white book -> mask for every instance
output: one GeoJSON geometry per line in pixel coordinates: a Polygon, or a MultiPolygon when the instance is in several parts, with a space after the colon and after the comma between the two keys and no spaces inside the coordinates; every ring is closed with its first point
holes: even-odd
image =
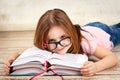
{"type": "Polygon", "coordinates": [[[47,71],[45,75],[54,75],[48,70],[50,69],[54,70],[57,73],[63,75],[80,75],[80,69],[87,60],[88,62],[88,58],[87,55],[83,54],[74,54],[70,53],[62,54],[52,53],[48,51],[44,50],[42,50],[36,47],[31,47],[33,48],[30,48],[26,50],[11,64],[11,69],[12,67],[10,75],[31,75],[41,73],[39,72],[47,71]]]}

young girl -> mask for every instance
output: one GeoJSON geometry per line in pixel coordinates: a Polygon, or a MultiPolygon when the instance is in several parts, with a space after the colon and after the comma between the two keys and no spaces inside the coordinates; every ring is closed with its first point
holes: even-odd
{"type": "MultiPolygon", "coordinates": [[[[66,13],[62,10],[58,9],[52,9],[54,10],[49,10],[44,14],[41,17],[38,23],[36,30],[34,41],[34,45],[39,48],[45,50],[46,50],[60,54],[70,53],[77,54],[77,53],[82,54],[82,53],[91,54],[100,59],[96,62],[90,61],[85,62],[84,66],[80,69],[81,74],[85,75],[83,76],[88,76],[93,75],[98,72],[111,67],[115,66],[118,62],[118,60],[114,53],[113,53],[109,50],[111,49],[120,43],[120,24],[112,25],[114,26],[109,27],[106,25],[98,22],[94,23],[91,23],[85,26],[86,27],[81,27],[78,25],[73,25],[66,13]],[[90,25],[92,26],[88,26],[88,25],[90,25]]],[[[12,62],[21,54],[22,54],[22,50],[21,52],[15,53],[14,54],[10,56],[5,64],[5,70],[6,74],[8,74],[10,69],[9,67],[12,62]]]]}

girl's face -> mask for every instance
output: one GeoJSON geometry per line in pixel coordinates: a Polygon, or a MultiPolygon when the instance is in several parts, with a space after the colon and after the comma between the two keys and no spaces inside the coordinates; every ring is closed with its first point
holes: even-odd
{"type": "Polygon", "coordinates": [[[48,38],[47,47],[48,47],[50,51],[57,53],[62,54],[66,53],[71,46],[72,44],[70,38],[67,34],[68,33],[64,33],[66,32],[61,28],[63,27],[58,26],[54,26],[49,30],[48,34],[48,38]]]}

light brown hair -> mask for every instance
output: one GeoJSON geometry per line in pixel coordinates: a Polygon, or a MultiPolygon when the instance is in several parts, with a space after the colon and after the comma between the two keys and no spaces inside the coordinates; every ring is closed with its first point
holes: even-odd
{"type": "Polygon", "coordinates": [[[44,48],[44,44],[46,43],[47,39],[48,35],[47,37],[49,31],[51,28],[51,27],[56,25],[58,26],[62,25],[62,27],[66,33],[70,36],[72,44],[72,45],[68,51],[68,52],[73,53],[81,53],[83,52],[81,47],[80,45],[82,37],[81,33],[80,32],[80,27],[76,26],[73,25],[71,21],[67,15],[63,10],[59,9],[52,9],[54,10],[49,10],[43,14],[39,20],[36,30],[35,36],[34,39],[34,45],[39,48],[42,49],[44,49],[49,50],[46,48],[44,48]]]}

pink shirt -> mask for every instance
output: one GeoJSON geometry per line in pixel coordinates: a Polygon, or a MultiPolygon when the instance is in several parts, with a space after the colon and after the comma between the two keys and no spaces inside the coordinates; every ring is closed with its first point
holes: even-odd
{"type": "Polygon", "coordinates": [[[83,27],[81,28],[85,30],[89,32],[81,31],[82,35],[88,40],[83,39],[81,43],[83,50],[85,53],[93,54],[95,51],[97,47],[97,45],[103,46],[104,47],[110,50],[113,48],[113,44],[110,40],[110,35],[101,29],[100,29],[96,27],[83,27]]]}

